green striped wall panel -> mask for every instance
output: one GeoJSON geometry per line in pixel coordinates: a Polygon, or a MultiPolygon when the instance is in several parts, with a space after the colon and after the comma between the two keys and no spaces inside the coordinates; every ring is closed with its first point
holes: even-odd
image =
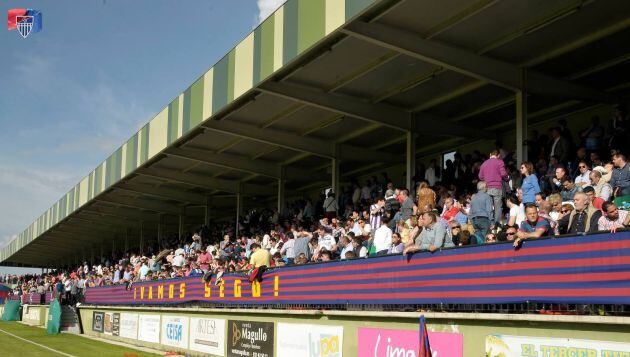
{"type": "Polygon", "coordinates": [[[3,260],[23,247],[24,239],[37,237],[109,187],[149,160],[155,155],[225,107],[279,69],[348,21],[361,13],[378,0],[289,0],[181,94],[174,99],[152,120],[129,139],[109,157],[64,196],[63,201],[58,201],[25,231],[20,234],[21,241],[16,240],[2,250],[0,256],[3,260]]]}

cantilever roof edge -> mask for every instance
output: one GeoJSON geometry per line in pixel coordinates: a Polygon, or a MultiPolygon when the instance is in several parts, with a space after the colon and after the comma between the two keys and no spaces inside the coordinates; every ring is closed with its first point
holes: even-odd
{"type": "Polygon", "coordinates": [[[386,0],[289,0],[270,16],[184,91],[173,100],[136,133],[39,217],[13,240],[0,250],[0,263],[8,259],[22,248],[113,185],[128,175],[215,114],[234,102],[258,84],[291,62],[297,60],[299,56],[349,21],[365,12],[374,5],[386,0]]]}

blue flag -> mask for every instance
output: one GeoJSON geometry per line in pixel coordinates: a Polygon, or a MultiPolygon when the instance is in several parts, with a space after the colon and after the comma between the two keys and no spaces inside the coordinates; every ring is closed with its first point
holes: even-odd
{"type": "Polygon", "coordinates": [[[419,348],[418,357],[432,357],[432,354],[429,341],[428,332],[426,327],[426,323],[424,315],[421,315],[419,321],[419,348]]]}
{"type": "Polygon", "coordinates": [[[26,12],[26,16],[32,16],[33,18],[33,26],[31,30],[31,32],[40,32],[42,29],[42,15],[40,11],[38,10],[28,8],[26,12]]]}

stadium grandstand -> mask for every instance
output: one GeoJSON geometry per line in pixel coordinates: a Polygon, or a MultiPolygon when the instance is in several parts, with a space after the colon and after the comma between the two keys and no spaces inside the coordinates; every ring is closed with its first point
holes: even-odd
{"type": "MultiPolygon", "coordinates": [[[[527,335],[522,344],[567,336],[574,341],[605,340],[607,351],[630,353],[628,258],[630,254],[630,168],[629,161],[630,2],[618,0],[576,1],[422,0],[289,0],[83,179],[0,252],[0,265],[46,268],[41,275],[0,277],[16,290],[10,298],[25,304],[47,304],[55,297],[78,311],[87,334],[104,335],[93,323],[108,314],[169,311],[188,315],[192,337],[194,312],[222,318],[255,318],[252,328],[275,322],[277,348],[291,334],[283,324],[334,320],[346,328],[343,353],[360,351],[369,326],[410,328],[419,311],[426,313],[435,334],[460,334],[459,351],[439,355],[501,355],[497,351],[511,348],[512,335],[527,335]]],[[[190,340],[190,345],[171,345],[182,351],[208,352],[190,340]]],[[[165,344],[138,337],[139,344],[165,344]]]]}

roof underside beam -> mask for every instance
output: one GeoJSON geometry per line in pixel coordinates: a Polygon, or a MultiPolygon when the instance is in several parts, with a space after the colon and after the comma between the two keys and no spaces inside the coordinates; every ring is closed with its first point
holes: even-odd
{"type": "Polygon", "coordinates": [[[121,182],[114,186],[114,190],[129,192],[158,198],[168,200],[199,205],[205,205],[205,200],[203,195],[165,187],[155,187],[148,185],[140,184],[129,182],[121,182]]]}
{"type": "Polygon", "coordinates": [[[247,195],[271,195],[276,193],[276,190],[272,187],[245,183],[241,183],[234,181],[212,178],[194,174],[180,172],[159,168],[142,168],[135,171],[137,174],[171,181],[211,190],[217,190],[237,194],[239,193],[247,195]]]}
{"type": "Polygon", "coordinates": [[[261,85],[258,89],[266,93],[293,100],[316,107],[388,127],[394,129],[405,131],[411,131],[422,134],[428,132],[434,135],[452,137],[493,137],[493,134],[485,130],[459,125],[451,125],[447,119],[423,113],[414,114],[385,104],[370,103],[357,98],[327,93],[319,90],[300,85],[270,81],[261,85]]]}
{"type": "Polygon", "coordinates": [[[181,207],[176,206],[157,202],[153,202],[145,200],[139,199],[132,199],[120,197],[115,197],[112,195],[104,197],[97,197],[96,200],[102,202],[134,208],[139,209],[174,215],[179,215],[181,212],[181,207]]]}
{"type": "MultiPolygon", "coordinates": [[[[186,159],[203,163],[210,165],[249,173],[277,179],[281,178],[282,166],[276,163],[259,159],[253,160],[243,156],[221,153],[216,153],[203,150],[184,148],[176,148],[168,150],[165,154],[167,155],[186,159]]],[[[314,173],[309,173],[309,175],[304,175],[304,170],[297,168],[286,166],[284,169],[284,179],[291,180],[328,180],[328,176],[314,173]]]]}
{"type": "MultiPolygon", "coordinates": [[[[346,26],[342,31],[348,35],[359,38],[382,47],[394,50],[415,58],[431,63],[516,91],[523,87],[522,72],[518,66],[499,60],[476,54],[460,48],[432,40],[426,40],[414,33],[383,24],[359,22],[355,22],[346,26]]],[[[614,95],[595,89],[568,81],[555,78],[532,70],[528,70],[526,80],[527,91],[536,94],[577,99],[592,102],[598,102],[614,104],[620,100],[614,95]]]]}
{"type": "MultiPolygon", "coordinates": [[[[302,136],[284,131],[267,128],[263,128],[253,125],[241,123],[230,120],[216,121],[218,120],[211,120],[201,125],[206,129],[282,147],[289,149],[303,152],[330,159],[335,158],[335,147],[333,143],[315,138],[302,136]]],[[[342,160],[355,161],[377,161],[394,162],[402,160],[400,156],[374,150],[344,144],[339,146],[338,158],[342,160]]]]}

